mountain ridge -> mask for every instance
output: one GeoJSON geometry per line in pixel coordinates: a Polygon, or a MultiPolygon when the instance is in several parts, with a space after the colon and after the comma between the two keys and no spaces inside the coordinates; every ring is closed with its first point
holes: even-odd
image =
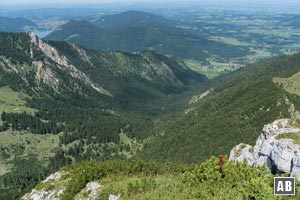
{"type": "MultiPolygon", "coordinates": [[[[74,78],[79,79],[100,93],[112,96],[113,95],[101,86],[101,82],[106,82],[106,88],[112,84],[100,79],[108,79],[115,82],[121,81],[125,78],[133,78],[144,79],[144,81],[153,84],[160,82],[166,85],[170,84],[177,87],[181,87],[189,83],[189,79],[197,82],[205,80],[204,76],[195,73],[187,68],[182,62],[178,62],[169,58],[162,56],[150,51],[145,51],[138,54],[128,54],[120,52],[102,52],[85,49],[80,46],[74,44],[68,43],[63,44],[58,42],[53,42],[49,43],[42,40],[32,33],[23,34],[19,34],[26,42],[19,43],[24,46],[26,52],[18,52],[19,62],[25,62],[38,68],[40,72],[35,76],[43,79],[44,83],[54,84],[57,82],[51,69],[47,65],[55,64],[58,69],[64,71],[74,78]],[[100,77],[95,76],[95,73],[100,70],[104,74],[100,77]],[[117,80],[110,79],[110,76],[118,78],[117,80]],[[112,60],[106,60],[107,57],[112,60]],[[27,34],[29,37],[27,40],[27,34]]],[[[18,35],[13,35],[2,33],[2,42],[15,42],[19,45],[18,35]]],[[[4,50],[12,47],[8,45],[3,45],[1,53],[5,56],[5,53],[9,59],[3,59],[2,62],[7,62],[15,56],[4,50]]]]}
{"type": "Polygon", "coordinates": [[[175,22],[153,14],[141,12],[130,11],[118,14],[106,16],[91,22],[78,22],[72,21],[60,27],[46,37],[47,40],[66,41],[74,42],[78,44],[95,49],[108,50],[117,50],[129,52],[135,52],[145,50],[153,50],[161,54],[169,55],[178,57],[182,59],[194,59],[203,61],[211,55],[218,55],[222,59],[226,59],[243,56],[249,53],[249,49],[241,47],[236,47],[206,39],[200,35],[185,29],[178,28],[175,22]]]}
{"type": "Polygon", "coordinates": [[[26,27],[35,27],[38,26],[34,23],[26,19],[20,18],[11,18],[0,16],[0,31],[11,32],[24,32],[26,27]]]}
{"type": "Polygon", "coordinates": [[[129,10],[121,13],[116,14],[106,15],[97,19],[92,18],[86,20],[97,26],[104,29],[108,30],[119,29],[143,22],[150,23],[158,23],[167,24],[165,25],[172,23],[176,24],[176,21],[169,19],[167,19],[161,16],[147,12],[133,10],[129,10]],[[123,21],[119,20],[123,18],[123,21]]]}

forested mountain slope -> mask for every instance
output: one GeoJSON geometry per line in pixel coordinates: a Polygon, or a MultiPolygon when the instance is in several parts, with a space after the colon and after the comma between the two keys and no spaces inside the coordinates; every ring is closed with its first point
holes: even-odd
{"type": "Polygon", "coordinates": [[[165,119],[167,125],[158,132],[156,138],[149,142],[149,144],[144,146],[143,155],[145,159],[170,160],[174,161],[195,162],[200,162],[211,155],[228,154],[232,147],[238,144],[242,141],[250,144],[254,144],[256,139],[264,125],[274,121],[276,119],[287,118],[291,118],[291,113],[300,108],[300,97],[294,94],[289,93],[272,81],[274,77],[288,78],[299,72],[300,58],[300,54],[289,56],[282,56],[273,58],[247,67],[222,77],[215,79],[212,83],[208,84],[206,89],[201,91],[199,95],[191,98],[186,110],[170,119],[165,119]]]}
{"type": "Polygon", "coordinates": [[[0,110],[1,114],[0,127],[0,135],[5,140],[0,140],[0,199],[17,199],[52,171],[72,162],[84,160],[130,159],[142,146],[142,140],[152,135],[155,120],[153,117],[166,110],[173,97],[192,87],[198,86],[205,82],[206,78],[188,69],[182,62],[148,51],[135,54],[116,52],[104,52],[86,49],[79,46],[65,42],[45,42],[32,33],[0,33],[0,110]]]}
{"type": "Polygon", "coordinates": [[[53,89],[47,92],[67,98],[69,93],[83,93],[90,94],[86,97],[94,97],[98,95],[100,101],[104,101],[103,99],[108,98],[112,101],[122,101],[126,97],[140,100],[148,96],[154,99],[173,92],[179,92],[186,88],[187,86],[203,82],[206,78],[188,69],[182,62],[162,56],[150,51],[144,51],[139,54],[132,54],[117,52],[104,52],[85,49],[76,45],[64,42],[52,42],[48,43],[39,39],[31,33],[9,34],[1,33],[1,49],[3,78],[2,85],[9,84],[13,87],[25,89],[29,93],[43,93],[44,86],[53,89]],[[18,76],[23,83],[16,86],[14,82],[4,82],[8,76],[18,76]],[[99,95],[103,96],[102,100],[99,95]]]}
{"type": "Polygon", "coordinates": [[[176,25],[179,23],[153,14],[142,12],[132,11],[128,11],[120,14],[104,16],[99,19],[97,18],[93,18],[89,21],[75,21],[73,20],[68,23],[63,25],[50,34],[46,38],[47,40],[68,41],[76,43],[93,49],[110,50],[117,50],[129,52],[133,52],[147,50],[152,50],[158,53],[174,56],[186,59],[204,60],[212,55],[216,55],[220,57],[220,59],[227,59],[235,57],[240,57],[250,53],[248,48],[232,46],[209,40],[192,31],[180,28],[176,25]]]}
{"type": "Polygon", "coordinates": [[[228,154],[232,147],[242,142],[253,144],[264,125],[280,118],[291,118],[300,105],[300,97],[295,94],[289,93],[287,88],[277,83],[273,78],[289,78],[299,72],[300,54],[277,57],[255,64],[209,81],[203,76],[188,69],[182,62],[148,51],[133,54],[118,52],[105,52],[87,49],[67,42],[48,42],[41,40],[31,33],[0,33],[0,77],[0,104],[1,114],[0,133],[5,140],[1,141],[1,155],[0,198],[10,198],[15,199],[27,192],[48,175],[66,164],[88,160],[104,161],[110,159],[129,160],[137,155],[146,160],[153,159],[162,162],[168,160],[189,163],[200,163],[212,155],[228,154]],[[197,95],[188,97],[198,87],[197,95]]]}
{"type": "Polygon", "coordinates": [[[132,26],[135,24],[148,23],[158,23],[168,25],[174,25],[172,26],[178,25],[178,22],[174,20],[164,18],[164,17],[154,14],[147,12],[137,11],[133,10],[129,10],[129,11],[122,12],[117,14],[106,15],[101,17],[93,17],[93,16],[88,19],[88,21],[97,26],[104,29],[110,30],[121,29],[132,26]]]}

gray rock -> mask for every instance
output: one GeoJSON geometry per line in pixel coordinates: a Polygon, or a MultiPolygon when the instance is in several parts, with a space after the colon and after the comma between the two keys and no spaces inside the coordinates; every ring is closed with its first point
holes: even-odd
{"type": "Polygon", "coordinates": [[[249,165],[254,166],[261,166],[266,165],[272,172],[281,173],[287,173],[291,175],[295,175],[300,181],[300,152],[300,145],[294,143],[293,139],[277,139],[276,137],[281,134],[288,133],[295,133],[300,132],[300,128],[290,128],[291,121],[287,119],[280,119],[282,120],[277,120],[270,124],[264,126],[262,132],[258,138],[254,147],[244,144],[240,144],[233,148],[230,153],[230,160],[238,162],[242,162],[247,159],[249,165]]]}
{"type": "Polygon", "coordinates": [[[296,155],[298,156],[293,157],[292,163],[292,167],[291,174],[292,176],[296,176],[297,179],[300,180],[300,155],[296,155]]]}
{"type": "Polygon", "coordinates": [[[264,142],[261,147],[260,151],[258,152],[266,156],[270,155],[271,151],[273,150],[273,146],[268,142],[264,142]]]}
{"type": "Polygon", "coordinates": [[[49,175],[43,182],[42,180],[43,184],[45,182],[51,181],[49,180],[59,181],[61,177],[62,176],[60,172],[54,172],[56,173],[49,175]]]}
{"type": "Polygon", "coordinates": [[[239,162],[244,162],[244,160],[248,161],[248,163],[252,163],[253,157],[253,153],[251,152],[253,148],[253,147],[247,144],[244,144],[242,143],[233,148],[233,149],[230,154],[229,160],[233,160],[239,162]]]}
{"type": "MultiPolygon", "coordinates": [[[[26,200],[59,200],[59,196],[63,193],[63,188],[58,189],[46,190],[43,188],[39,190],[35,189],[34,189],[29,193],[25,194],[21,199],[26,200]]],[[[54,185],[60,180],[62,176],[61,172],[57,172],[53,174],[52,174],[45,179],[42,183],[48,183],[52,185],[54,185]]]]}
{"type": "Polygon", "coordinates": [[[110,194],[109,196],[109,200],[118,200],[120,197],[120,195],[116,196],[117,195],[110,194]]]}
{"type": "Polygon", "coordinates": [[[293,141],[284,139],[285,140],[275,141],[273,148],[274,147],[273,151],[271,152],[270,157],[279,170],[284,172],[289,173],[291,169],[292,160],[295,155],[293,149],[289,149],[288,147],[291,142],[293,141]]]}
{"type": "MultiPolygon", "coordinates": [[[[253,166],[261,166],[265,165],[268,161],[269,157],[264,155],[262,155],[258,157],[258,159],[253,160],[253,166]]],[[[271,167],[271,164],[270,165],[271,167]]]]}
{"type": "Polygon", "coordinates": [[[85,190],[89,192],[89,198],[87,199],[92,200],[97,200],[98,198],[98,194],[100,190],[101,186],[98,182],[91,182],[87,183],[85,190]]]}
{"type": "MultiPolygon", "coordinates": [[[[60,199],[56,196],[59,196],[59,191],[50,190],[52,191],[39,190],[41,191],[33,189],[31,192],[32,193],[29,193],[23,196],[22,199],[27,200],[58,200],[60,199]]],[[[61,192],[60,193],[61,195],[61,192]]]]}

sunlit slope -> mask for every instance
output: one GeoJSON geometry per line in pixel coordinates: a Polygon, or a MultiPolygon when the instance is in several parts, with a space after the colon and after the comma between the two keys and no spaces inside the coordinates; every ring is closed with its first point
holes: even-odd
{"type": "Polygon", "coordinates": [[[288,92],[292,94],[300,95],[300,72],[299,72],[288,78],[281,78],[275,77],[273,78],[273,82],[277,84],[281,87],[288,92]]]}
{"type": "Polygon", "coordinates": [[[299,71],[300,53],[292,56],[283,56],[270,59],[253,65],[216,79],[211,83],[207,85],[207,89],[199,91],[199,95],[194,97],[187,105],[186,110],[179,114],[174,118],[166,119],[166,124],[157,134],[156,138],[151,141],[146,145],[142,154],[145,159],[169,160],[191,162],[199,162],[211,155],[228,154],[233,147],[242,141],[251,144],[255,143],[256,139],[264,125],[281,118],[289,118],[294,115],[291,113],[293,105],[298,111],[300,108],[300,99],[298,95],[288,93],[278,85],[273,83],[273,77],[290,77],[299,71]]]}

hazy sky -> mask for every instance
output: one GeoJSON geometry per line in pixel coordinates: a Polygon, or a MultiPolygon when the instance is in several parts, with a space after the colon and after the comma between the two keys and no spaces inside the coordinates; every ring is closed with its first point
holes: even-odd
{"type": "Polygon", "coordinates": [[[268,11],[268,10],[281,12],[282,13],[300,13],[300,0],[0,0],[0,10],[5,7],[10,8],[24,7],[28,8],[39,7],[67,7],[78,6],[82,4],[88,5],[91,4],[97,4],[100,6],[104,4],[111,6],[138,6],[146,3],[150,6],[174,7],[178,6],[187,6],[195,4],[203,8],[208,7],[218,8],[233,9],[255,10],[268,11]]]}
{"type": "Polygon", "coordinates": [[[183,2],[181,3],[192,2],[197,2],[201,3],[202,2],[223,3],[253,3],[264,3],[268,2],[274,4],[280,3],[282,4],[295,3],[299,2],[299,4],[300,4],[299,0],[0,0],[0,4],[52,4],[86,4],[90,3],[95,4],[108,3],[112,3],[116,2],[121,3],[143,3],[147,2],[160,3],[171,2],[178,3],[183,2]]]}

